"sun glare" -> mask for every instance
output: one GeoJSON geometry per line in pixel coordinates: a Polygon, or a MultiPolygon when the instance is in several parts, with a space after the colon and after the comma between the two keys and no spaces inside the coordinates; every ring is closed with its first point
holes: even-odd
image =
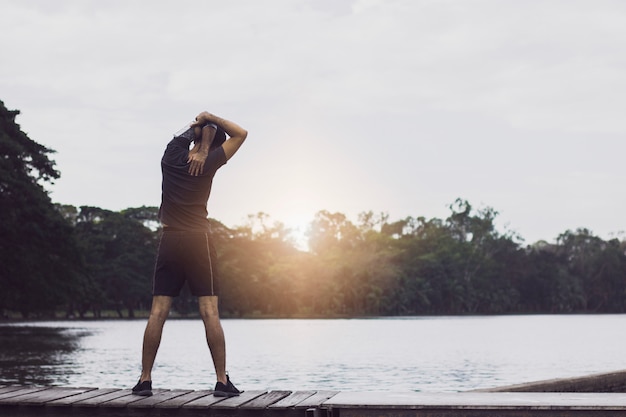
{"type": "Polygon", "coordinates": [[[290,230],[290,235],[294,242],[297,248],[301,250],[308,250],[308,232],[310,224],[313,219],[313,215],[305,214],[300,214],[291,216],[284,221],[285,227],[290,230]]]}
{"type": "Polygon", "coordinates": [[[286,228],[290,230],[290,235],[298,249],[304,250],[308,250],[308,232],[311,222],[313,221],[318,203],[313,195],[305,189],[300,188],[295,190],[282,200],[280,208],[273,217],[284,224],[286,228]]]}

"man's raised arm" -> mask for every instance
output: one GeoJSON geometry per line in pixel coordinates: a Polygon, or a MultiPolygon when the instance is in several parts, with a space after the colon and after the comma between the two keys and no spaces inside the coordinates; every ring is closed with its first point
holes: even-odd
{"type": "Polygon", "coordinates": [[[230,138],[222,145],[227,159],[228,160],[235,154],[247,137],[248,132],[244,129],[235,123],[212,114],[205,111],[201,113],[196,117],[196,121],[192,125],[202,125],[208,123],[213,123],[220,127],[230,138]]]}

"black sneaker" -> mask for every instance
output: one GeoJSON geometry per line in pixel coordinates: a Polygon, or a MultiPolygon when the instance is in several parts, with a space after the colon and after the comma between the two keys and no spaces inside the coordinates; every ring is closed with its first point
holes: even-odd
{"type": "Polygon", "coordinates": [[[227,384],[224,384],[218,381],[216,384],[213,395],[217,397],[231,397],[240,395],[243,391],[238,390],[230,380],[227,374],[227,384]]]}
{"type": "Polygon", "coordinates": [[[151,382],[152,381],[145,381],[143,382],[139,381],[136,385],[136,386],[132,388],[132,394],[135,395],[144,396],[148,397],[153,395],[152,391],[151,382]]]}

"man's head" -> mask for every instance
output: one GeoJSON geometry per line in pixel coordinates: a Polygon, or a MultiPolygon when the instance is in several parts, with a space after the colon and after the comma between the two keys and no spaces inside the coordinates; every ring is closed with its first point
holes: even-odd
{"type": "Polygon", "coordinates": [[[218,127],[213,140],[211,144],[210,149],[214,149],[220,146],[224,143],[226,139],[226,135],[224,131],[219,127],[218,127]]]}

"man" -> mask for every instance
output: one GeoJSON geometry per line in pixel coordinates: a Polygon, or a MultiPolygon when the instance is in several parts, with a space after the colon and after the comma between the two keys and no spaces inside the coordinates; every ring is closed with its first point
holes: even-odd
{"type": "Polygon", "coordinates": [[[206,208],[215,172],[235,154],[247,137],[247,131],[236,124],[207,112],[201,112],[193,122],[177,133],[167,146],[161,162],[162,174],[162,199],[159,216],[163,229],[158,251],[153,280],[153,294],[152,307],[144,335],[142,357],[142,371],[139,381],[132,391],[134,395],[152,396],[152,381],[151,372],[159,346],[164,324],[171,308],[173,297],[177,297],[186,281],[193,296],[198,296],[199,311],[205,327],[206,336],[217,378],[214,396],[229,397],[239,395],[240,391],[234,386],[226,373],[225,339],[218,312],[218,284],[216,275],[215,252],[210,240],[210,228],[206,208]],[[195,145],[189,150],[192,141],[195,145]]]}

